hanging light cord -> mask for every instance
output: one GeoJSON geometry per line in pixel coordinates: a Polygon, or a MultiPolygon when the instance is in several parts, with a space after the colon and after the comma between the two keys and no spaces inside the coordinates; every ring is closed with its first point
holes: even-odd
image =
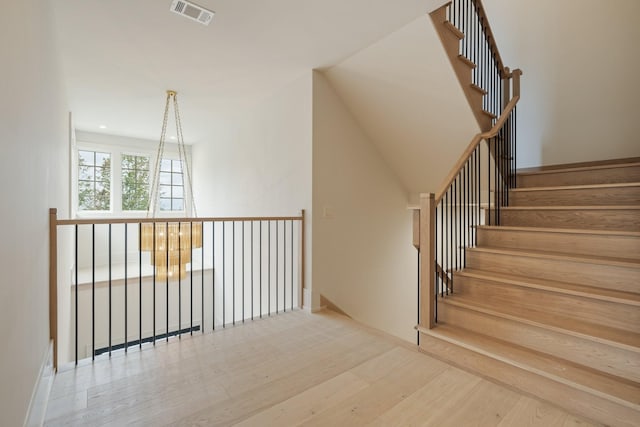
{"type": "Polygon", "coordinates": [[[177,99],[177,92],[168,89],[165,105],[161,135],[155,162],[154,172],[151,190],[151,195],[147,209],[147,216],[155,217],[158,211],[160,163],[164,153],[167,126],[168,122],[170,101],[173,100],[175,118],[178,143],[178,149],[180,161],[186,172],[188,187],[188,195],[190,204],[193,211],[193,217],[197,217],[196,205],[193,195],[193,189],[190,168],[187,158],[177,99]]]}

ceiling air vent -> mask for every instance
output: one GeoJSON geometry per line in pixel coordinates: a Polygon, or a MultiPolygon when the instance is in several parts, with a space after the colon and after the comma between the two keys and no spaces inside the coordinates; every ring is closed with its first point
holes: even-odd
{"type": "Polygon", "coordinates": [[[210,11],[190,2],[182,0],[173,0],[171,6],[170,10],[175,13],[200,23],[204,25],[208,25],[213,18],[214,12],[210,11]]]}

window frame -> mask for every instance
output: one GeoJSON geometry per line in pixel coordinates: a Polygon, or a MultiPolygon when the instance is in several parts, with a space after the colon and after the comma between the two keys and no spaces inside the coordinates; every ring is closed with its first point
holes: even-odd
{"type": "MultiPolygon", "coordinates": [[[[85,132],[77,132],[76,140],[72,152],[71,182],[72,216],[76,218],[144,218],[147,214],[147,210],[122,210],[122,155],[144,156],[149,158],[150,177],[149,187],[151,187],[153,179],[153,170],[156,162],[158,141],[154,141],[85,132]],[[111,154],[110,210],[106,211],[90,210],[80,210],[78,188],[79,176],[79,151],[93,151],[111,154]]],[[[188,180],[183,166],[184,209],[180,211],[170,211],[157,209],[156,216],[161,217],[187,217],[191,215],[191,203],[188,180]]],[[[177,144],[166,141],[163,159],[180,160],[177,144]]],[[[183,161],[191,162],[191,146],[186,146],[186,157],[183,161]]]]}

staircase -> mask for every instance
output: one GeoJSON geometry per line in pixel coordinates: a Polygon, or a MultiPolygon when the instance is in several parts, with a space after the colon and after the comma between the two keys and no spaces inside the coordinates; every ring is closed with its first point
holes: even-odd
{"type": "Polygon", "coordinates": [[[477,227],[477,246],[466,249],[466,267],[453,273],[454,292],[437,301],[437,326],[432,329],[421,329],[421,349],[448,362],[479,373],[553,403],[577,414],[608,425],[621,426],[640,426],[640,157],[621,161],[557,166],[518,172],[517,187],[509,192],[509,206],[499,209],[499,225],[482,225],[477,227]]]}

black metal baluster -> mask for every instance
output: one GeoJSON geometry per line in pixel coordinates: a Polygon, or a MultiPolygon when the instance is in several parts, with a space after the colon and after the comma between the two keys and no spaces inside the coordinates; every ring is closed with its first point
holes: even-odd
{"type": "Polygon", "coordinates": [[[262,251],[262,220],[260,220],[259,225],[259,293],[260,299],[259,297],[260,318],[262,318],[263,312],[262,303],[263,299],[262,290],[262,266],[263,262],[262,251]]]}
{"type": "Polygon", "coordinates": [[[108,336],[108,351],[109,357],[111,357],[112,345],[112,226],[111,222],[108,226],[108,336]]]}
{"type": "Polygon", "coordinates": [[[216,308],[215,299],[215,277],[216,273],[215,252],[215,219],[212,222],[212,330],[216,331],[215,330],[215,306],[216,308]]]}
{"type": "Polygon", "coordinates": [[[246,222],[242,221],[242,234],[241,232],[242,238],[242,322],[245,323],[245,223],[246,222]]]}
{"type": "Polygon", "coordinates": [[[251,233],[250,237],[251,241],[251,319],[254,320],[254,222],[252,219],[251,224],[251,233]]]}
{"type": "MultiPolygon", "coordinates": [[[[204,305],[204,258],[205,260],[204,254],[205,242],[204,225],[204,221],[201,221],[200,225],[201,229],[202,242],[201,243],[201,329],[201,333],[204,334],[205,328],[204,305]]],[[[212,270],[212,276],[213,274],[213,268],[212,270]]]]}
{"type": "Polygon", "coordinates": [[[92,360],[95,360],[95,224],[92,224],[92,360]]]}
{"type": "MultiPolygon", "coordinates": [[[[142,223],[138,223],[138,258],[139,266],[138,271],[139,299],[139,349],[142,345],[142,223]]],[[[154,251],[155,253],[155,246],[154,251]]]]}
{"type": "Polygon", "coordinates": [[[294,220],[291,220],[291,234],[290,232],[291,238],[291,263],[290,261],[291,269],[291,310],[295,309],[294,308],[294,220]]]}
{"type": "Polygon", "coordinates": [[[75,326],[75,365],[79,364],[78,363],[78,313],[78,295],[79,291],[78,274],[78,223],[75,226],[75,245],[74,262],[75,284],[75,296],[74,294],[75,302],[75,326]]]}
{"type": "Polygon", "coordinates": [[[193,272],[194,268],[193,251],[193,223],[191,220],[189,230],[189,244],[190,258],[189,256],[191,266],[190,267],[190,335],[193,336],[193,272]]]}
{"type": "Polygon", "coordinates": [[[276,240],[275,245],[276,245],[275,264],[275,295],[276,315],[279,311],[279,296],[278,292],[279,278],[279,238],[279,221],[275,219],[275,224],[276,228],[275,232],[276,236],[276,240]]]}
{"type": "Polygon", "coordinates": [[[169,224],[167,221],[165,224],[165,239],[166,261],[166,276],[165,280],[166,296],[166,330],[165,328],[166,336],[166,342],[168,342],[169,336],[169,224]]]}
{"type": "Polygon", "coordinates": [[[235,289],[236,285],[235,276],[235,237],[235,220],[232,223],[232,310],[233,320],[232,324],[235,325],[236,316],[235,311],[236,302],[235,289]]]}
{"type": "Polygon", "coordinates": [[[287,243],[286,236],[286,220],[283,220],[283,311],[286,312],[286,276],[287,278],[286,271],[286,241],[287,243]]]}
{"type": "Polygon", "coordinates": [[[226,222],[222,221],[222,237],[223,235],[222,244],[222,290],[223,294],[222,297],[223,323],[223,328],[227,327],[226,326],[226,273],[225,275],[226,267],[226,251],[225,236],[226,222]]]}
{"type": "Polygon", "coordinates": [[[128,223],[125,223],[124,226],[124,308],[124,350],[126,354],[128,350],[128,336],[127,332],[128,320],[128,287],[127,289],[128,281],[128,262],[127,258],[128,246],[127,239],[128,241],[128,223]]]}
{"type": "MultiPolygon", "coordinates": [[[[178,312],[179,316],[178,329],[178,336],[180,340],[181,338],[181,292],[181,277],[182,261],[181,257],[182,251],[182,244],[181,240],[182,232],[181,225],[182,227],[182,222],[178,222],[178,298],[178,312]]],[[[168,341],[169,331],[167,327],[167,339],[168,341]]],[[[169,237],[167,232],[167,239],[169,237]]],[[[167,293],[167,300],[169,297],[167,293]]],[[[168,244],[167,247],[168,250],[168,244]]]]}
{"type": "Polygon", "coordinates": [[[156,232],[156,221],[153,224],[153,249],[152,253],[153,259],[153,303],[152,302],[153,308],[153,344],[155,347],[156,339],[156,277],[157,273],[156,258],[157,241],[156,232]]]}
{"type": "Polygon", "coordinates": [[[268,314],[270,317],[271,313],[270,305],[271,299],[271,261],[270,263],[271,257],[271,221],[267,221],[268,229],[268,285],[268,314]]]}

